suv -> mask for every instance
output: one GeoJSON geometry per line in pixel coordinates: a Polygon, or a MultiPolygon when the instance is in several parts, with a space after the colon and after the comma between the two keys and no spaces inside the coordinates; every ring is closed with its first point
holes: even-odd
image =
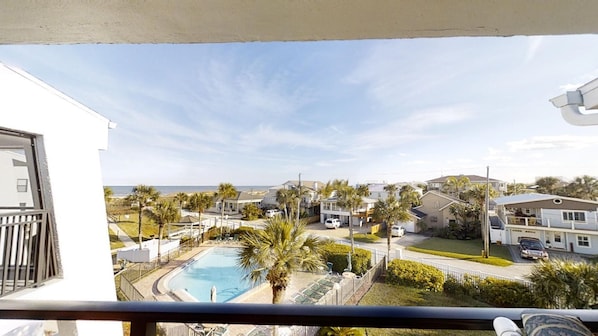
{"type": "Polygon", "coordinates": [[[267,209],[265,213],[265,217],[270,218],[281,215],[282,213],[282,211],[278,209],[267,209]]]}
{"type": "Polygon", "coordinates": [[[520,254],[522,258],[527,258],[536,260],[537,259],[547,260],[549,258],[548,254],[545,249],[540,240],[536,238],[524,237],[519,238],[519,246],[520,254]]]}
{"type": "Polygon", "coordinates": [[[326,228],[331,229],[335,229],[340,227],[340,220],[336,218],[328,218],[327,220],[326,218],[324,225],[325,223],[326,228]]]}

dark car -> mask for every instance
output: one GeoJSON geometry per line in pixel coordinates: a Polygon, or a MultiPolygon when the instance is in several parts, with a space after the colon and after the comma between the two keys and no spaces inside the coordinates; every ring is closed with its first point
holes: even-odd
{"type": "Polygon", "coordinates": [[[547,260],[549,256],[540,240],[536,238],[521,238],[519,242],[519,246],[520,254],[522,258],[534,259],[534,260],[538,259],[547,260]]]}

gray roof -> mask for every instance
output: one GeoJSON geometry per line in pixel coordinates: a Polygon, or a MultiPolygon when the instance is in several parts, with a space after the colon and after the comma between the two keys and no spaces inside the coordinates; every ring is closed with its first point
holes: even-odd
{"type": "Polygon", "coordinates": [[[532,202],[548,200],[557,199],[563,199],[580,202],[590,203],[598,205],[598,202],[594,201],[580,199],[555,195],[534,193],[529,193],[525,194],[521,194],[501,197],[495,199],[491,201],[497,205],[506,205],[532,202]]]}
{"type": "MultiPolygon", "coordinates": [[[[468,178],[469,179],[471,183],[475,183],[486,182],[486,177],[475,175],[448,175],[425,181],[428,183],[444,183],[450,177],[459,177],[463,176],[468,178]]],[[[487,179],[491,182],[500,182],[499,180],[491,178],[487,179]]]]}

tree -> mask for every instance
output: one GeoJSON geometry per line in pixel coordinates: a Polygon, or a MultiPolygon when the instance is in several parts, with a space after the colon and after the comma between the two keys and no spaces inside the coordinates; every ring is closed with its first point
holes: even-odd
{"type": "Polygon", "coordinates": [[[400,188],[399,195],[399,197],[401,204],[405,205],[406,208],[409,209],[413,207],[418,206],[421,204],[420,200],[420,196],[413,186],[409,185],[405,185],[400,188]]]}
{"type": "MultiPolygon", "coordinates": [[[[199,222],[199,226],[201,243],[203,243],[202,217],[202,213],[213,205],[214,201],[212,196],[206,193],[196,193],[192,194],[189,198],[189,205],[191,209],[197,210],[198,214],[199,222]]],[[[191,231],[193,234],[193,224],[191,224],[191,231]]]]}
{"type": "Polygon", "coordinates": [[[348,185],[348,181],[344,182],[339,182],[337,189],[337,205],[349,211],[349,229],[351,245],[351,254],[354,254],[354,245],[353,222],[352,220],[353,214],[358,207],[363,203],[362,196],[358,194],[356,189],[348,185]]]}
{"type": "Polygon", "coordinates": [[[283,207],[285,214],[285,218],[290,219],[292,216],[292,206],[296,199],[296,194],[290,189],[283,189],[285,188],[277,190],[276,195],[276,200],[280,207],[283,207]]]}
{"type": "Polygon", "coordinates": [[[158,224],[159,228],[158,239],[159,237],[158,252],[158,260],[161,261],[161,244],[163,233],[164,224],[168,224],[178,220],[180,218],[180,214],[179,209],[175,206],[173,202],[164,200],[155,204],[152,209],[148,212],[150,217],[154,222],[158,224]]]}
{"type": "Polygon", "coordinates": [[[228,199],[235,197],[238,193],[234,186],[230,183],[220,183],[218,187],[218,190],[216,194],[217,198],[221,198],[221,235],[222,233],[222,229],[224,217],[225,200],[228,199]]]}
{"type": "Polygon", "coordinates": [[[523,183],[509,183],[511,184],[507,184],[507,190],[505,194],[506,196],[522,194],[526,193],[525,189],[528,187],[523,183]]]}
{"type": "Polygon", "coordinates": [[[322,241],[315,236],[306,234],[305,224],[301,223],[297,227],[292,221],[279,217],[275,217],[268,220],[264,229],[251,231],[244,234],[241,240],[241,250],[239,254],[239,266],[248,271],[246,277],[256,284],[261,282],[265,279],[269,283],[272,290],[272,304],[282,303],[286,289],[290,282],[290,278],[293,273],[299,271],[313,272],[322,269],[324,265],[322,254],[322,241]]]}
{"type": "Polygon", "coordinates": [[[410,218],[407,206],[408,203],[402,203],[398,201],[394,193],[388,192],[394,188],[391,187],[396,185],[389,185],[384,188],[390,195],[384,200],[378,200],[374,207],[374,216],[382,221],[386,223],[387,245],[387,257],[386,262],[388,263],[390,257],[391,243],[391,228],[394,223],[398,221],[408,221],[410,218]]]}
{"type": "Polygon", "coordinates": [[[113,193],[113,191],[111,187],[105,186],[103,187],[104,193],[104,199],[106,204],[109,204],[112,199],[113,193]]]}
{"type": "Polygon", "coordinates": [[[184,203],[189,199],[189,195],[188,194],[183,192],[179,192],[174,196],[174,200],[178,203],[180,211],[182,212],[182,208],[184,203]]]}
{"type": "Polygon", "coordinates": [[[561,184],[561,180],[555,177],[543,177],[536,179],[535,185],[536,184],[537,185],[537,189],[536,190],[538,193],[555,195],[562,189],[560,185],[561,184]]]}
{"type": "Polygon", "coordinates": [[[595,201],[598,196],[598,180],[592,176],[586,175],[580,176],[582,177],[577,177],[565,188],[567,196],[577,198],[595,201]]]}
{"type": "Polygon", "coordinates": [[[243,217],[246,220],[254,220],[260,217],[261,211],[255,204],[251,203],[243,207],[242,211],[243,217]]]}
{"type": "Polygon", "coordinates": [[[551,260],[547,262],[541,262],[534,267],[528,277],[532,284],[533,292],[541,307],[552,309],[587,309],[598,302],[598,265],[593,263],[579,262],[568,260],[551,260]]]}
{"type": "Polygon", "coordinates": [[[460,199],[462,192],[468,188],[471,184],[469,178],[463,175],[457,176],[449,176],[446,180],[443,185],[443,191],[460,199]]]}
{"type": "Polygon", "coordinates": [[[158,200],[160,196],[160,192],[156,190],[153,186],[148,186],[140,184],[136,186],[132,189],[132,194],[127,196],[127,201],[131,203],[137,203],[138,207],[138,228],[139,248],[142,249],[142,214],[145,207],[158,200]]]}

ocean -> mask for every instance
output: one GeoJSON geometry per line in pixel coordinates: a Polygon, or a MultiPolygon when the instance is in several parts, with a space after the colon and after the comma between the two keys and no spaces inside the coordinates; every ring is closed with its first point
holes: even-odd
{"type": "MultiPolygon", "coordinates": [[[[202,192],[213,191],[217,191],[218,186],[154,186],[163,196],[168,195],[175,194],[179,192],[189,193],[202,192]]],[[[124,197],[131,194],[132,190],[135,186],[107,186],[112,189],[113,193],[113,197],[124,197]]],[[[235,186],[236,191],[266,191],[272,186],[235,186]]]]}

